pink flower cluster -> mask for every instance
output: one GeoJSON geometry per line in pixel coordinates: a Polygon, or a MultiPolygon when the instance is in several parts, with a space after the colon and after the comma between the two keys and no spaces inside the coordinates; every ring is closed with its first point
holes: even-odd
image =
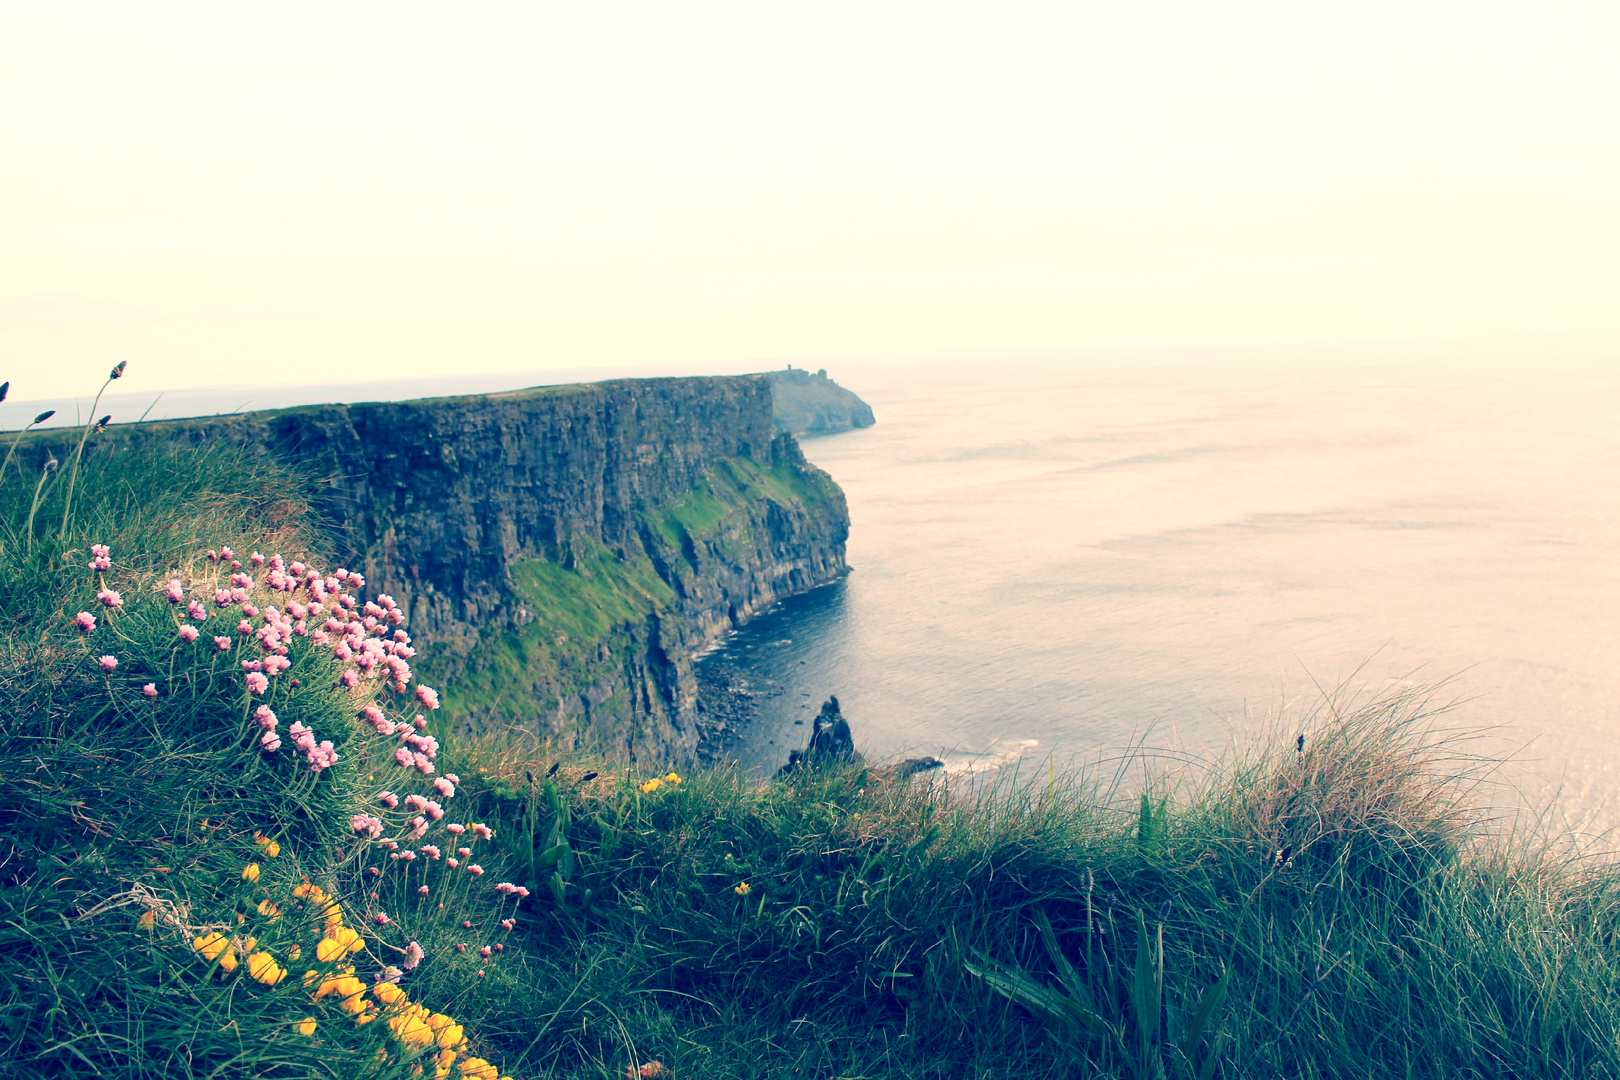
{"type": "Polygon", "coordinates": [[[289,733],[293,738],[296,747],[305,752],[312,771],[319,772],[331,766],[339,759],[331,741],[322,741],[317,745],[313,731],[299,722],[294,722],[289,729],[289,733]]]}
{"type": "Polygon", "coordinates": [[[95,630],[97,623],[96,617],[89,613],[81,611],[75,615],[74,623],[81,632],[89,633],[95,630]]]}
{"type": "Polygon", "coordinates": [[[353,831],[369,835],[373,840],[380,836],[384,828],[383,822],[376,817],[363,813],[359,813],[350,818],[350,825],[353,831]]]}
{"type": "Polygon", "coordinates": [[[266,705],[261,705],[254,711],[254,716],[261,727],[265,729],[260,741],[266,751],[273,752],[279,749],[281,742],[276,732],[278,721],[276,714],[266,705]]]}
{"type": "Polygon", "coordinates": [[[406,950],[408,957],[401,966],[407,970],[414,970],[425,957],[425,951],[419,943],[413,940],[408,943],[406,950]]]}
{"type": "Polygon", "coordinates": [[[110,569],[110,546],[95,543],[91,547],[93,557],[92,561],[88,564],[88,568],[94,571],[103,572],[110,569]]]}
{"type": "MultiPolygon", "coordinates": [[[[521,898],[525,898],[530,894],[526,887],[517,886],[510,882],[501,882],[494,887],[496,892],[515,895],[521,898]]],[[[511,919],[502,921],[502,927],[510,930],[515,923],[511,919]]]]}

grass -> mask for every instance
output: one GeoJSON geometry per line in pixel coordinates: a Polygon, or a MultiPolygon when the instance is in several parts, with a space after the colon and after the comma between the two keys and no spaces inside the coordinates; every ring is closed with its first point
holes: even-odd
{"type": "MultiPolygon", "coordinates": [[[[669,1077],[1603,1077],[1620,1075],[1616,872],[1548,836],[1505,828],[1489,815],[1478,779],[1489,767],[1429,732],[1433,715],[1421,695],[1334,701],[1219,761],[1185,770],[1138,748],[1108,770],[1068,770],[968,793],[871,765],[819,770],[764,784],[719,767],[667,778],[676,761],[636,767],[507,732],[444,741],[436,768],[460,778],[445,821],[486,824],[493,838],[426,841],[467,844],[482,878],[357,837],[349,818],[364,811],[400,824],[375,798],[380,787],[435,796],[426,779],[392,764],[357,711],[369,692],[335,690],[333,655],[298,638],[269,701],[336,744],[338,763],[316,774],[288,754],[262,754],[238,667],[176,645],[163,580],[201,584],[222,571],[201,554],[222,544],[321,560],[296,477],[259,458],[157,450],[86,459],[65,536],[56,477],[24,535],[36,477],[9,476],[0,493],[0,1054],[6,1076],[406,1077],[434,1059],[409,1053],[374,1000],[372,1024],[311,993],[350,962],[365,986],[416,940],[427,956],[400,989],[466,1028],[458,1066],[476,1053],[512,1077],[607,1078],[656,1060],[669,1077]],[[292,974],[269,985],[193,946],[208,932],[254,939],[292,974]],[[295,892],[309,882],[328,892],[363,939],[359,951],[329,963],[308,956],[326,927],[323,902],[295,892]],[[110,544],[114,567],[100,576],[84,569],[91,543],[110,544]],[[518,904],[488,886],[504,878],[531,892],[518,904]],[[77,610],[102,613],[91,635],[72,627],[77,610]],[[122,609],[96,607],[101,587],[122,591],[122,609]]],[[[586,579],[611,554],[582,551],[569,571],[586,579]]],[[[602,612],[557,612],[586,626],[602,612]]]]}

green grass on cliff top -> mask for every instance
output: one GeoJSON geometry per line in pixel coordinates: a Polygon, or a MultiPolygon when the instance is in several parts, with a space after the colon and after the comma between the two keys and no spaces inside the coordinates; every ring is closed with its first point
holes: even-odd
{"type": "MultiPolygon", "coordinates": [[[[1334,703],[1221,762],[1173,774],[1139,752],[1105,773],[1059,772],[973,794],[869,766],[834,767],[767,784],[714,768],[656,787],[615,763],[489,737],[447,743],[438,768],[462,777],[451,816],[492,825],[496,839],[477,849],[487,881],[508,879],[532,889],[510,934],[494,926],[495,907],[449,886],[419,904],[412,870],[374,854],[375,877],[352,854],[346,816],[376,793],[352,730],[312,692],[300,712],[337,736],[345,761],[319,778],[254,774],[213,691],[150,701],[95,670],[92,644],[62,624],[87,600],[82,554],[91,541],[114,545],[115,583],[134,599],[206,544],[319,548],[280,472],[241,458],[166,455],[84,478],[84,501],[65,539],[19,532],[29,496],[12,476],[0,501],[0,1062],[5,1076],[407,1077],[406,1062],[373,1060],[394,1045],[381,1022],[357,1028],[330,998],[314,1003],[295,972],[274,989],[200,961],[183,934],[138,925],[144,895],[185,926],[237,913],[263,929],[256,888],[325,881],[353,912],[379,902],[418,925],[430,958],[400,986],[463,1023],[476,1051],[513,1077],[606,1078],[657,1060],[670,1078],[857,1077],[1611,1077],[1620,1075],[1620,878],[1609,864],[1583,861],[1537,834],[1500,835],[1473,801],[1478,766],[1428,737],[1421,697],[1334,703]],[[286,848],[252,889],[239,878],[259,831],[286,848]],[[306,1014],[321,1018],[314,1037],[295,1029],[306,1014]],[[479,960],[480,942],[505,946],[479,960]]],[[[156,659],[162,641],[133,600],[109,647],[156,659]]],[[[390,956],[371,945],[354,958],[366,982],[390,956]]]]}

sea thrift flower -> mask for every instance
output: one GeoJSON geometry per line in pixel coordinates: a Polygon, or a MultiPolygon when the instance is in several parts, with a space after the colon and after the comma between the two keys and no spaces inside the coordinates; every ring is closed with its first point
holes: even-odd
{"type": "Polygon", "coordinates": [[[403,747],[395,749],[394,758],[399,766],[408,768],[412,766],[414,762],[411,752],[403,747]]]}
{"type": "Polygon", "coordinates": [[[464,870],[476,877],[484,875],[484,870],[480,865],[469,863],[464,870]]]}
{"type": "Polygon", "coordinates": [[[441,851],[436,845],[425,845],[420,849],[423,854],[432,859],[439,859],[441,856],[441,851]]]}
{"type": "Polygon", "coordinates": [[[529,890],[525,887],[519,886],[514,891],[519,898],[525,898],[530,895],[529,890]]]}
{"type": "Polygon", "coordinates": [[[493,952],[492,947],[485,945],[478,950],[480,955],[486,958],[492,956],[493,952]]]}
{"type": "Polygon", "coordinates": [[[392,920],[384,912],[378,911],[374,917],[376,924],[380,926],[384,926],[389,925],[392,920]]]}
{"type": "Polygon", "coordinates": [[[504,929],[509,931],[515,928],[515,919],[509,918],[501,921],[500,925],[504,929]]]}
{"type": "Polygon", "coordinates": [[[471,849],[466,847],[457,848],[457,854],[463,857],[463,858],[470,857],[471,853],[471,849]]]}
{"type": "Polygon", "coordinates": [[[459,824],[452,823],[444,827],[448,832],[458,837],[466,831],[466,826],[459,824]]]}
{"type": "Polygon", "coordinates": [[[447,866],[452,869],[457,869],[460,865],[459,860],[452,858],[445,860],[447,866]]]}
{"type": "Polygon", "coordinates": [[[458,943],[456,946],[456,950],[459,952],[465,952],[467,948],[466,943],[458,943]]]}
{"type": "Polygon", "coordinates": [[[255,550],[249,557],[250,563],[256,567],[261,566],[266,562],[265,557],[255,550]]]}
{"type": "Polygon", "coordinates": [[[232,643],[230,637],[220,636],[215,636],[213,640],[216,646],[219,651],[226,651],[230,649],[232,643]]]}
{"type": "Polygon", "coordinates": [[[397,808],[399,804],[399,797],[390,791],[383,791],[377,796],[378,800],[391,809],[397,808]]]}
{"type": "Polygon", "coordinates": [[[247,618],[240,620],[236,628],[238,633],[245,635],[253,633],[253,628],[252,624],[247,618]]]}
{"type": "Polygon", "coordinates": [[[188,624],[184,624],[179,627],[178,633],[181,639],[189,643],[194,641],[199,637],[199,632],[196,627],[188,624]]]}
{"type": "Polygon", "coordinates": [[[419,887],[417,891],[419,895],[424,896],[429,895],[429,887],[424,885],[419,887]]]}
{"type": "Polygon", "coordinates": [[[165,587],[165,594],[171,603],[179,604],[184,599],[184,592],[182,583],[177,580],[170,580],[165,587]]]}
{"type": "MultiPolygon", "coordinates": [[[[425,958],[425,951],[419,943],[413,940],[406,947],[408,958],[401,966],[407,970],[414,970],[421,960],[425,958]]],[[[424,886],[421,891],[425,893],[426,889],[424,886]]]]}
{"type": "Polygon", "coordinates": [[[247,687],[252,694],[263,694],[268,688],[268,678],[259,672],[250,672],[245,677],[247,687]]]}
{"type": "Polygon", "coordinates": [[[274,711],[267,705],[260,705],[255,710],[253,715],[260,725],[268,730],[274,730],[278,724],[278,718],[274,711]]]}
{"type": "Polygon", "coordinates": [[[142,693],[150,699],[155,699],[158,695],[158,689],[154,683],[146,683],[142,689],[142,693]]]}
{"type": "Polygon", "coordinates": [[[494,833],[485,825],[481,823],[472,825],[472,830],[479,839],[485,840],[489,840],[493,839],[494,833]]]}
{"type": "Polygon", "coordinates": [[[121,607],[122,603],[121,595],[118,591],[109,589],[103,589],[97,593],[97,599],[105,606],[110,609],[121,607]]]}
{"type": "Polygon", "coordinates": [[[351,668],[343,671],[339,678],[339,682],[346,688],[352,689],[356,686],[359,680],[357,672],[351,668]]]}
{"type": "Polygon", "coordinates": [[[261,737],[261,744],[266,751],[273,752],[280,748],[281,742],[278,736],[272,731],[265,731],[261,737]]]}
{"type": "Polygon", "coordinates": [[[189,603],[187,610],[189,617],[197,621],[201,621],[207,618],[207,609],[203,604],[194,600],[189,603]]]}
{"type": "Polygon", "coordinates": [[[418,771],[425,775],[431,775],[435,770],[433,763],[427,756],[421,753],[417,753],[413,755],[414,764],[418,771]]]}
{"type": "Polygon", "coordinates": [[[94,616],[87,612],[80,611],[75,617],[75,625],[83,632],[89,632],[95,629],[97,620],[94,616]]]}
{"type": "Polygon", "coordinates": [[[415,692],[415,698],[430,710],[437,710],[440,706],[437,691],[432,688],[420,685],[415,692]]]}
{"type": "Polygon", "coordinates": [[[107,673],[111,673],[116,669],[118,662],[116,658],[111,655],[104,655],[98,658],[98,662],[102,670],[107,673]]]}
{"type": "Polygon", "coordinates": [[[357,833],[367,833],[372,839],[380,836],[383,829],[383,823],[377,818],[360,812],[350,819],[351,829],[357,833]]]}

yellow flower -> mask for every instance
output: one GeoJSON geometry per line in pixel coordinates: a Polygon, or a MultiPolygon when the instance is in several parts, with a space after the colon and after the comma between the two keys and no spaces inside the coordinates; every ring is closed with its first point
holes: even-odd
{"type": "Polygon", "coordinates": [[[150,930],[154,928],[155,924],[155,916],[153,911],[147,910],[137,921],[137,926],[141,929],[150,930]]]}
{"type": "Polygon", "coordinates": [[[463,1061],[460,1067],[461,1074],[469,1080],[499,1080],[498,1072],[492,1064],[483,1059],[474,1057],[463,1061]]]}
{"type": "Polygon", "coordinates": [[[733,892],[740,896],[744,896],[749,895],[752,890],[750,886],[747,882],[740,882],[733,888],[733,892]]]}
{"type": "Polygon", "coordinates": [[[213,961],[229,948],[229,941],[217,932],[213,932],[193,940],[192,947],[208,961],[213,961]]]}
{"type": "Polygon", "coordinates": [[[293,960],[297,960],[301,958],[301,946],[297,944],[294,944],[289,947],[288,952],[289,958],[293,960]]]}
{"type": "Polygon", "coordinates": [[[356,1016],[354,1021],[356,1026],[362,1026],[371,1022],[378,1018],[379,1013],[374,1004],[368,1003],[362,1003],[362,1010],[356,1016]]]}
{"type": "Polygon", "coordinates": [[[255,843],[261,847],[267,857],[273,858],[279,855],[280,847],[277,842],[266,837],[261,834],[255,834],[255,843]]]}
{"type": "Polygon", "coordinates": [[[642,793],[650,794],[656,791],[661,786],[661,782],[658,778],[654,778],[641,785],[639,789],[642,793]]]}
{"type": "Polygon", "coordinates": [[[278,964],[269,952],[259,951],[249,955],[247,962],[249,974],[258,981],[266,985],[276,985],[288,972],[278,964]]]}
{"type": "Polygon", "coordinates": [[[259,879],[260,875],[260,869],[258,863],[250,863],[243,869],[241,879],[255,884],[259,879]]]}
{"type": "Polygon", "coordinates": [[[672,771],[664,778],[665,782],[671,785],[677,785],[682,782],[681,778],[676,772],[672,771]]]}
{"type": "Polygon", "coordinates": [[[268,917],[270,921],[274,921],[279,918],[280,913],[278,907],[267,898],[259,902],[257,909],[260,914],[268,917]]]}
{"type": "Polygon", "coordinates": [[[456,1051],[452,1049],[444,1049],[435,1057],[435,1080],[443,1080],[449,1075],[451,1065],[456,1056],[456,1051]]]}
{"type": "Polygon", "coordinates": [[[380,1001],[390,1006],[402,1003],[408,1003],[408,999],[404,991],[395,983],[385,981],[376,984],[372,989],[373,995],[380,1001]]]}
{"type": "Polygon", "coordinates": [[[297,1029],[302,1035],[309,1036],[313,1035],[317,1026],[317,1022],[315,1018],[311,1017],[306,1017],[297,1025],[297,1029]]]}

